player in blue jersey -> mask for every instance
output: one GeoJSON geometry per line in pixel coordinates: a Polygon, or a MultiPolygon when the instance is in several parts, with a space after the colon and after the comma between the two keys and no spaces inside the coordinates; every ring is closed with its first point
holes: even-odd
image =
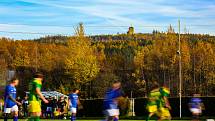
{"type": "Polygon", "coordinates": [[[22,104],[20,102],[16,101],[16,86],[18,85],[19,81],[18,79],[14,78],[13,78],[10,83],[10,84],[6,86],[5,91],[4,100],[5,98],[4,102],[5,100],[4,107],[4,121],[7,121],[8,117],[9,114],[12,113],[13,113],[14,119],[12,120],[17,121],[18,121],[18,108],[17,104],[20,105],[22,104]]]}
{"type": "Polygon", "coordinates": [[[122,96],[121,85],[121,83],[119,81],[115,81],[112,86],[112,88],[107,90],[104,101],[104,108],[106,117],[106,121],[118,121],[119,119],[119,114],[118,101],[117,99],[122,96]]]}
{"type": "Polygon", "coordinates": [[[69,93],[69,102],[68,100],[69,104],[69,107],[72,114],[71,121],[75,121],[76,119],[77,110],[79,102],[79,100],[78,96],[79,90],[77,89],[73,89],[73,91],[70,95],[69,93]]]}
{"type": "Polygon", "coordinates": [[[200,94],[194,94],[193,96],[195,97],[191,98],[189,106],[191,112],[193,116],[193,120],[196,121],[200,120],[199,119],[199,117],[202,113],[202,109],[204,109],[204,106],[201,99],[200,98],[200,94]]]}

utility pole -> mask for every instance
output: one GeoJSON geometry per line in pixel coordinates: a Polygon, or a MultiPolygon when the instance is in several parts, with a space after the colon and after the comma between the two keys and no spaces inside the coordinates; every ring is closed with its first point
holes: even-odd
{"type": "Polygon", "coordinates": [[[178,47],[179,61],[179,91],[180,105],[180,119],[182,116],[182,63],[181,48],[181,44],[180,29],[180,20],[178,20],[178,27],[179,31],[178,36],[178,47]]]}

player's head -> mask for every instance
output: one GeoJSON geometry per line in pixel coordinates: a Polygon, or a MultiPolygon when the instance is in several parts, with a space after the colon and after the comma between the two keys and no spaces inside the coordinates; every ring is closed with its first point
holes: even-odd
{"type": "Polygon", "coordinates": [[[64,96],[61,96],[60,99],[62,102],[64,100],[64,96]]]}
{"type": "Polygon", "coordinates": [[[117,80],[116,79],[113,83],[112,87],[113,89],[117,89],[121,88],[121,82],[117,80]]]}
{"type": "Polygon", "coordinates": [[[34,75],[34,79],[35,78],[43,80],[43,74],[39,73],[37,73],[34,75]]]}
{"type": "Polygon", "coordinates": [[[74,93],[78,94],[79,93],[79,89],[77,88],[75,88],[71,91],[74,93]]]}
{"type": "Polygon", "coordinates": [[[49,99],[50,100],[52,100],[54,98],[50,96],[49,99]]]}
{"type": "Polygon", "coordinates": [[[10,84],[14,85],[12,86],[17,86],[19,84],[19,80],[18,79],[14,77],[14,78],[11,79],[10,84]]]}
{"type": "Polygon", "coordinates": [[[160,85],[159,84],[157,81],[153,81],[151,85],[151,88],[154,89],[159,88],[160,85]]]}
{"type": "Polygon", "coordinates": [[[165,88],[168,88],[168,84],[166,83],[161,84],[163,85],[159,85],[165,88]]]}

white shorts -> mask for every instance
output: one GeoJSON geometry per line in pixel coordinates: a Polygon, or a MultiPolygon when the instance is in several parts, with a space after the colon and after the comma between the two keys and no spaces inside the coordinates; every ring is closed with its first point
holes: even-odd
{"type": "Polygon", "coordinates": [[[75,113],[76,115],[77,111],[77,108],[71,107],[70,109],[71,113],[75,113]]]}
{"type": "Polygon", "coordinates": [[[202,110],[197,108],[192,108],[189,110],[193,113],[201,114],[202,112],[202,110]]]}
{"type": "Polygon", "coordinates": [[[8,108],[4,108],[4,113],[19,112],[18,111],[18,106],[16,105],[12,106],[14,107],[8,108]]]}
{"type": "Polygon", "coordinates": [[[108,109],[105,111],[107,116],[119,116],[120,112],[119,114],[119,109],[108,109]]]}

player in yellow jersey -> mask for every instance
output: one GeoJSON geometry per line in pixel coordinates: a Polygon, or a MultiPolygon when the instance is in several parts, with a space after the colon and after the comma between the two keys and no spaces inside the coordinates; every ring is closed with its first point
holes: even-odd
{"type": "Polygon", "coordinates": [[[169,88],[165,87],[161,87],[160,90],[161,96],[159,108],[159,114],[160,120],[171,120],[171,116],[170,112],[171,108],[168,98],[170,94],[170,92],[169,88]]]}
{"type": "Polygon", "coordinates": [[[29,95],[29,108],[30,116],[31,116],[29,120],[30,121],[40,121],[41,111],[41,106],[40,99],[46,103],[48,103],[48,102],[45,98],[41,92],[41,91],[43,76],[42,74],[37,73],[36,75],[35,73],[34,79],[30,82],[29,87],[30,94],[29,95]]]}
{"type": "Polygon", "coordinates": [[[149,113],[149,114],[146,121],[149,121],[152,116],[157,115],[155,116],[159,117],[159,110],[158,110],[160,102],[161,95],[159,85],[156,81],[154,82],[153,83],[151,87],[151,90],[148,96],[148,100],[147,107],[146,107],[149,113]]]}

